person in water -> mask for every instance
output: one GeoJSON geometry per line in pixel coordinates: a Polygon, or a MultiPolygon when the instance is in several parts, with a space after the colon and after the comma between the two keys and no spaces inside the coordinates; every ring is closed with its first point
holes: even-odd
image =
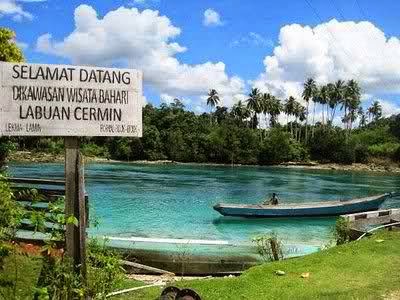
{"type": "Polygon", "coordinates": [[[273,193],[271,198],[267,201],[264,202],[264,204],[273,205],[277,205],[279,204],[279,200],[276,194],[277,193],[273,193]]]}

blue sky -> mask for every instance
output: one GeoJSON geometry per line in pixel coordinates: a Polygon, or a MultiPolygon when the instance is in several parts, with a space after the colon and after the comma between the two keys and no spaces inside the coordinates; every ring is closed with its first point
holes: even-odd
{"type": "Polygon", "coordinates": [[[225,105],[229,106],[236,101],[245,97],[251,87],[255,86],[284,98],[292,94],[297,96],[302,83],[308,76],[312,76],[322,83],[340,78],[346,79],[354,78],[361,82],[364,92],[364,107],[377,98],[383,102],[386,114],[400,111],[400,103],[397,99],[400,92],[400,30],[398,23],[400,1],[326,0],[217,1],[140,0],[116,1],[0,0],[0,25],[12,28],[17,34],[17,40],[25,45],[24,52],[28,62],[47,63],[67,63],[109,66],[133,67],[143,69],[145,78],[145,95],[148,101],[155,104],[177,97],[183,99],[189,108],[199,112],[206,109],[204,96],[209,88],[215,88],[220,91],[225,105]]]}

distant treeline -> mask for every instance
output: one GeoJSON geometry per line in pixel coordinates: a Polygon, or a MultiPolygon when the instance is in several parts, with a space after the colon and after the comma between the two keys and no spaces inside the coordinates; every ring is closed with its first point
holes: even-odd
{"type": "MultiPolygon", "coordinates": [[[[83,139],[82,150],[85,155],[130,161],[135,160],[170,160],[180,162],[239,164],[256,164],[265,165],[293,161],[304,161],[313,160],[349,164],[355,162],[364,163],[376,158],[400,162],[400,115],[384,118],[379,117],[355,129],[335,127],[330,123],[324,124],[306,125],[304,121],[295,120],[284,126],[274,121],[268,128],[262,129],[256,124],[261,116],[251,118],[251,113],[241,112],[237,104],[231,109],[217,106],[214,112],[197,115],[185,109],[184,105],[177,99],[171,104],[162,104],[159,108],[149,104],[144,107],[143,112],[144,129],[142,138],[109,138],[99,137],[83,139]]],[[[0,144],[0,153],[17,150],[34,151],[58,154],[63,153],[63,140],[59,138],[45,138],[23,137],[10,139],[2,138],[0,144]]]]}

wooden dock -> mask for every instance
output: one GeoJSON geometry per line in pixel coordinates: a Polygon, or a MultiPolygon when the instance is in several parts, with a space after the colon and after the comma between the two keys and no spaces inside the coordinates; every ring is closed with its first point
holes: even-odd
{"type": "Polygon", "coordinates": [[[400,228],[400,225],[398,225],[400,222],[400,209],[388,209],[386,210],[381,210],[366,212],[352,214],[342,215],[341,217],[348,221],[350,224],[350,236],[351,240],[356,240],[363,235],[367,234],[369,231],[375,227],[387,225],[388,229],[396,228],[400,228]],[[394,224],[393,227],[389,225],[394,224]]]}

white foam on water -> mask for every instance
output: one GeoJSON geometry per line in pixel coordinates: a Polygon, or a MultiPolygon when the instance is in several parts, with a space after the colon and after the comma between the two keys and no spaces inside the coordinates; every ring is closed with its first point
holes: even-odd
{"type": "Polygon", "coordinates": [[[175,244],[180,244],[203,245],[218,245],[233,246],[233,244],[228,241],[218,240],[208,240],[186,239],[182,239],[160,238],[155,238],[133,237],[116,237],[104,236],[104,239],[107,239],[111,241],[116,241],[139,242],[152,243],[175,244]]]}

